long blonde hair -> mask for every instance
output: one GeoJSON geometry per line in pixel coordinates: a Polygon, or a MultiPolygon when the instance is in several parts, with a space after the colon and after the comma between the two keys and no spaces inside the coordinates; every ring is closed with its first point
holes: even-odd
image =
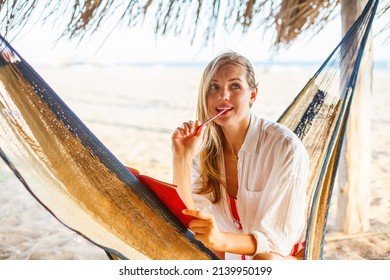
{"type": "MultiPolygon", "coordinates": [[[[220,126],[213,122],[211,122],[208,126],[204,134],[203,142],[201,151],[199,155],[200,165],[200,175],[197,182],[201,187],[198,193],[206,194],[211,193],[212,200],[213,204],[219,202],[221,198],[221,186],[226,187],[224,178],[221,177],[221,167],[222,169],[221,155],[223,151],[224,135],[220,126]]],[[[249,60],[240,54],[233,52],[226,52],[213,59],[206,67],[202,76],[199,88],[197,110],[197,119],[203,122],[210,117],[207,104],[207,96],[211,82],[213,78],[221,67],[226,66],[236,67],[246,72],[246,80],[251,89],[255,89],[257,86],[255,78],[254,70],[249,60]]]]}

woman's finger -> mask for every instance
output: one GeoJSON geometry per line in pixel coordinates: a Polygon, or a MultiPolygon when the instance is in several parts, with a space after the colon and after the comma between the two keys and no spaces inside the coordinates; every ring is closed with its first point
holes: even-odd
{"type": "Polygon", "coordinates": [[[184,122],[181,127],[185,136],[193,135],[195,134],[197,130],[195,122],[191,121],[187,121],[189,122],[184,122]]]}
{"type": "Polygon", "coordinates": [[[213,217],[214,216],[210,213],[193,209],[184,209],[182,212],[183,214],[194,217],[195,218],[203,220],[211,220],[213,217]]]}
{"type": "Polygon", "coordinates": [[[184,136],[184,131],[182,127],[177,127],[175,131],[173,132],[173,136],[176,137],[184,136]]]}
{"type": "Polygon", "coordinates": [[[189,227],[192,228],[198,227],[199,228],[204,228],[212,226],[212,220],[210,219],[205,219],[193,218],[189,223],[189,227]]]}

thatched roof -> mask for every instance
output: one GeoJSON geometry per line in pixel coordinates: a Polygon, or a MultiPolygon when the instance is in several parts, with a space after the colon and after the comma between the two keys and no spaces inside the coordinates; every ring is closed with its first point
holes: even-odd
{"type": "MultiPolygon", "coordinates": [[[[19,30],[35,16],[42,22],[54,19],[60,19],[66,22],[66,27],[61,36],[71,39],[81,38],[91,35],[110,22],[111,26],[124,25],[131,27],[142,24],[145,20],[153,22],[156,34],[163,35],[170,33],[178,35],[184,32],[192,34],[193,38],[203,40],[207,42],[214,37],[218,26],[222,24],[228,32],[240,27],[244,33],[249,30],[270,31],[274,33],[274,46],[288,45],[304,33],[316,34],[332,19],[338,15],[338,0],[245,0],[238,1],[200,0],[193,1],[183,0],[129,0],[125,1],[103,0],[97,0],[49,1],[43,5],[37,1],[9,0],[0,1],[0,17],[1,23],[0,30],[2,34],[17,34],[19,30]],[[40,13],[37,17],[36,13],[40,13]]],[[[389,3],[380,12],[384,13],[389,9],[389,3]]]]}

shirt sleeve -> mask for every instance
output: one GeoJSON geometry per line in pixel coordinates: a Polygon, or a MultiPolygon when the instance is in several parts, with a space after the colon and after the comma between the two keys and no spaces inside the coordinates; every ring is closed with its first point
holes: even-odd
{"type": "Polygon", "coordinates": [[[285,256],[289,255],[294,245],[303,241],[306,224],[306,187],[309,171],[309,159],[306,150],[301,142],[297,139],[293,139],[287,138],[286,141],[282,141],[275,150],[277,154],[271,174],[268,180],[258,207],[254,223],[256,225],[252,233],[257,241],[257,249],[255,255],[260,253],[269,252],[275,252],[285,256]]]}

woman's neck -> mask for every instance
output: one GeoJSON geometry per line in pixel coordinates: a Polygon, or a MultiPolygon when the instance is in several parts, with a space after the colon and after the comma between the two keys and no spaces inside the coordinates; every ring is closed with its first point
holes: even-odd
{"type": "Polygon", "coordinates": [[[233,154],[233,155],[237,156],[240,149],[245,139],[249,127],[250,121],[250,117],[247,121],[234,125],[232,125],[228,127],[222,127],[222,131],[223,131],[225,137],[224,146],[225,149],[233,154]]]}

